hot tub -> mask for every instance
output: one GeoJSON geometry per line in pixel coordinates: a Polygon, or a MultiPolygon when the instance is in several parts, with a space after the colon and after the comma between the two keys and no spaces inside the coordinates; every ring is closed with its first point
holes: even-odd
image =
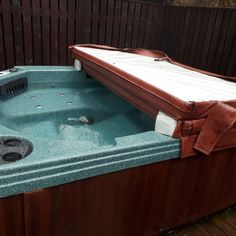
{"type": "Polygon", "coordinates": [[[233,186],[236,181],[234,170],[236,163],[236,149],[230,149],[213,153],[210,158],[200,154],[184,160],[179,160],[180,150],[179,140],[154,132],[155,121],[129,104],[84,73],[76,71],[73,67],[32,67],[22,66],[0,74],[0,86],[8,93],[0,100],[0,145],[1,149],[0,166],[0,219],[3,226],[0,230],[0,235],[78,235],[95,236],[155,235],[176,225],[183,224],[236,203],[236,193],[233,186]],[[6,85],[13,87],[5,89],[6,85]]]}

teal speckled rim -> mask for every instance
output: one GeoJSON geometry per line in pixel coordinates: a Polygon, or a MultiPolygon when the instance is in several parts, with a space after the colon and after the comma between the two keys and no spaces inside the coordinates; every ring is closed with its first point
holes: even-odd
{"type": "MultiPolygon", "coordinates": [[[[147,131],[142,133],[120,137],[115,139],[116,145],[95,146],[91,148],[89,145],[80,146],[77,141],[57,140],[51,140],[46,143],[44,139],[29,135],[23,135],[0,124],[0,136],[6,136],[17,137],[28,140],[33,144],[33,152],[26,158],[17,162],[0,166],[0,197],[4,197],[36,190],[40,188],[50,187],[78,180],[113,172],[167,160],[178,158],[180,153],[180,147],[179,140],[166,136],[158,134],[153,131],[147,131]]],[[[11,80],[20,76],[26,76],[29,80],[40,81],[53,75],[62,80],[69,80],[76,75],[80,79],[86,81],[86,77],[82,72],[78,72],[72,67],[60,67],[56,66],[46,67],[23,67],[17,67],[18,72],[4,75],[0,77],[0,83],[11,80]]]]}

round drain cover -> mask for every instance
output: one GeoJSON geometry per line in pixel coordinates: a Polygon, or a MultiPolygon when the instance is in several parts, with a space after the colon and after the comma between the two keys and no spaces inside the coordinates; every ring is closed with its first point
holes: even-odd
{"type": "Polygon", "coordinates": [[[24,158],[29,155],[32,151],[33,149],[32,145],[29,141],[18,138],[12,137],[0,137],[0,165],[2,164],[6,164],[18,161],[24,158]]]}

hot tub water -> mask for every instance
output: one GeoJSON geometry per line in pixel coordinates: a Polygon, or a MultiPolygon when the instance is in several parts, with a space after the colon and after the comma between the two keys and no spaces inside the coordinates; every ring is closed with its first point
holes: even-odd
{"type": "Polygon", "coordinates": [[[29,80],[29,89],[25,92],[0,103],[0,122],[8,128],[24,134],[29,134],[32,136],[48,139],[68,140],[87,141],[99,146],[106,145],[116,145],[115,138],[135,134],[153,129],[154,125],[154,121],[128,104],[120,98],[108,90],[104,87],[98,86],[86,89],[80,87],[80,81],[76,80],[71,82],[49,82],[34,83],[29,80]]]}

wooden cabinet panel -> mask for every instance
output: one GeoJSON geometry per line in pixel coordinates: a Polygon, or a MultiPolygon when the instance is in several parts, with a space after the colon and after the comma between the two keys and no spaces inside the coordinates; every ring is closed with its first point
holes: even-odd
{"type": "Polygon", "coordinates": [[[23,195],[18,195],[16,196],[4,198],[0,198],[0,236],[13,236],[15,235],[20,236],[24,236],[24,212],[23,199],[23,195]]]}
{"type": "Polygon", "coordinates": [[[141,236],[153,236],[164,230],[195,220],[230,206],[236,203],[236,174],[235,170],[236,162],[236,149],[230,149],[214,153],[211,157],[198,156],[181,160],[171,160],[99,176],[25,194],[0,199],[0,217],[1,223],[0,236],[43,236],[66,236],[70,235],[87,236],[128,236],[132,235],[141,236]]]}
{"type": "Polygon", "coordinates": [[[211,157],[201,156],[179,160],[173,160],[165,161],[154,164],[117,172],[46,189],[33,193],[25,194],[25,205],[26,229],[27,236],[65,236],[69,235],[94,236],[128,236],[132,235],[143,236],[152,236],[162,231],[170,228],[174,226],[186,223],[230,206],[236,203],[236,192],[235,188],[236,178],[236,174],[234,170],[236,165],[236,149],[230,149],[214,153],[211,157]]]}

